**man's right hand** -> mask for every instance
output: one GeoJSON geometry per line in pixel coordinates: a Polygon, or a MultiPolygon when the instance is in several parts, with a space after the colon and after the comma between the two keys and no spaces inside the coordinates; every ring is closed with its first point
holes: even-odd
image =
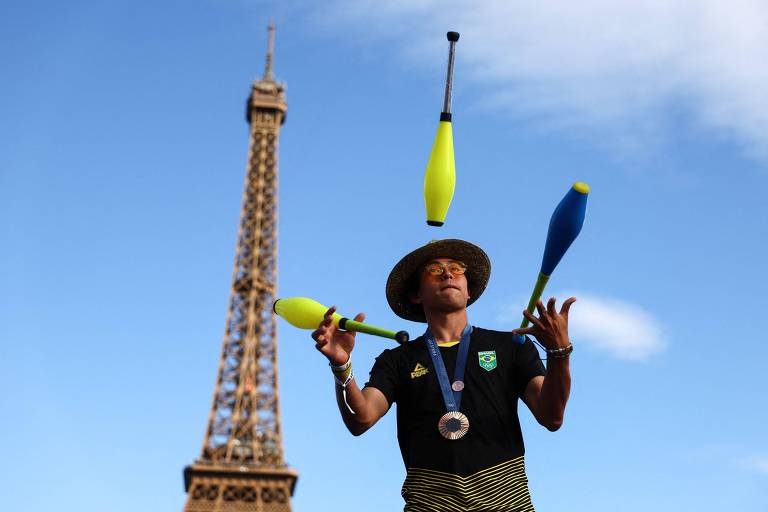
{"type": "MultiPolygon", "coordinates": [[[[337,366],[343,365],[347,362],[354,347],[355,337],[355,333],[351,331],[344,331],[337,328],[332,322],[332,316],[336,310],[335,305],[328,309],[324,316],[324,320],[312,334],[312,338],[316,343],[315,347],[324,355],[326,356],[332,365],[337,366]]],[[[366,316],[362,313],[358,313],[354,318],[355,321],[362,322],[366,316]]]]}

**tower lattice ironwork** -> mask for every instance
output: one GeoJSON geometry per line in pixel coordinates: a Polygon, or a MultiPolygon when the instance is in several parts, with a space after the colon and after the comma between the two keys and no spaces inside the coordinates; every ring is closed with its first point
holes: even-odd
{"type": "Polygon", "coordinates": [[[211,409],[200,458],[184,470],[185,488],[188,494],[184,512],[291,512],[290,501],[298,474],[284,462],[279,403],[276,319],[271,308],[276,296],[277,260],[277,161],[279,132],[287,111],[283,84],[275,81],[272,66],[275,26],[270,23],[265,71],[263,78],[254,81],[246,109],[246,118],[250,125],[250,143],[234,268],[222,349],[211,409]]]}

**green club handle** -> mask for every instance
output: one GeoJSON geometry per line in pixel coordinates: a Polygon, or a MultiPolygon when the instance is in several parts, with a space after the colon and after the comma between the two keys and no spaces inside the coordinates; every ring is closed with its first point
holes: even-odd
{"type": "MultiPolygon", "coordinates": [[[[533,313],[536,303],[541,297],[550,277],[540,272],[537,279],[535,286],[528,304],[527,308],[526,308],[528,312],[533,313]]],[[[529,320],[524,317],[522,322],[520,328],[526,328],[529,324],[529,320]]]]}
{"type": "Polygon", "coordinates": [[[342,318],[338,324],[340,328],[349,331],[359,332],[396,340],[398,343],[403,344],[409,340],[409,334],[405,331],[400,331],[396,332],[385,329],[346,318],[342,318]]]}

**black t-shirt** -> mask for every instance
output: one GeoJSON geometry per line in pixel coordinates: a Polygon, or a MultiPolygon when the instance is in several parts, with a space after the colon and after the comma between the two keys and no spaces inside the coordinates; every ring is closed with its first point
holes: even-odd
{"type": "MultiPolygon", "coordinates": [[[[511,333],[474,328],[470,340],[460,411],[468,417],[470,424],[469,431],[463,438],[451,441],[442,437],[438,430],[438,420],[446,411],[438,380],[423,336],[393,349],[385,350],[377,359],[370,373],[370,381],[365,385],[379,389],[391,404],[397,402],[397,417],[398,439],[404,463],[407,469],[420,468],[445,472],[462,477],[523,455],[525,450],[517,413],[518,399],[522,397],[528,383],[533,377],[545,374],[545,369],[532,342],[528,339],[524,344],[514,343],[511,333]]],[[[451,383],[453,379],[459,344],[440,350],[451,383]]]]}

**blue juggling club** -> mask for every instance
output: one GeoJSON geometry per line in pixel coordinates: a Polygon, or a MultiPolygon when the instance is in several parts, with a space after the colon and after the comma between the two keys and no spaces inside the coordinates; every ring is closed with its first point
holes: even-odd
{"type": "MultiPolygon", "coordinates": [[[[535,308],[535,304],[539,300],[552,273],[568,249],[581,231],[585,217],[589,186],[581,182],[576,182],[556,207],[550,220],[541,267],[534,289],[526,309],[532,313],[535,308]]],[[[529,320],[524,318],[519,328],[526,328],[529,324],[529,320]]],[[[523,338],[519,335],[518,342],[523,338]]]]}

